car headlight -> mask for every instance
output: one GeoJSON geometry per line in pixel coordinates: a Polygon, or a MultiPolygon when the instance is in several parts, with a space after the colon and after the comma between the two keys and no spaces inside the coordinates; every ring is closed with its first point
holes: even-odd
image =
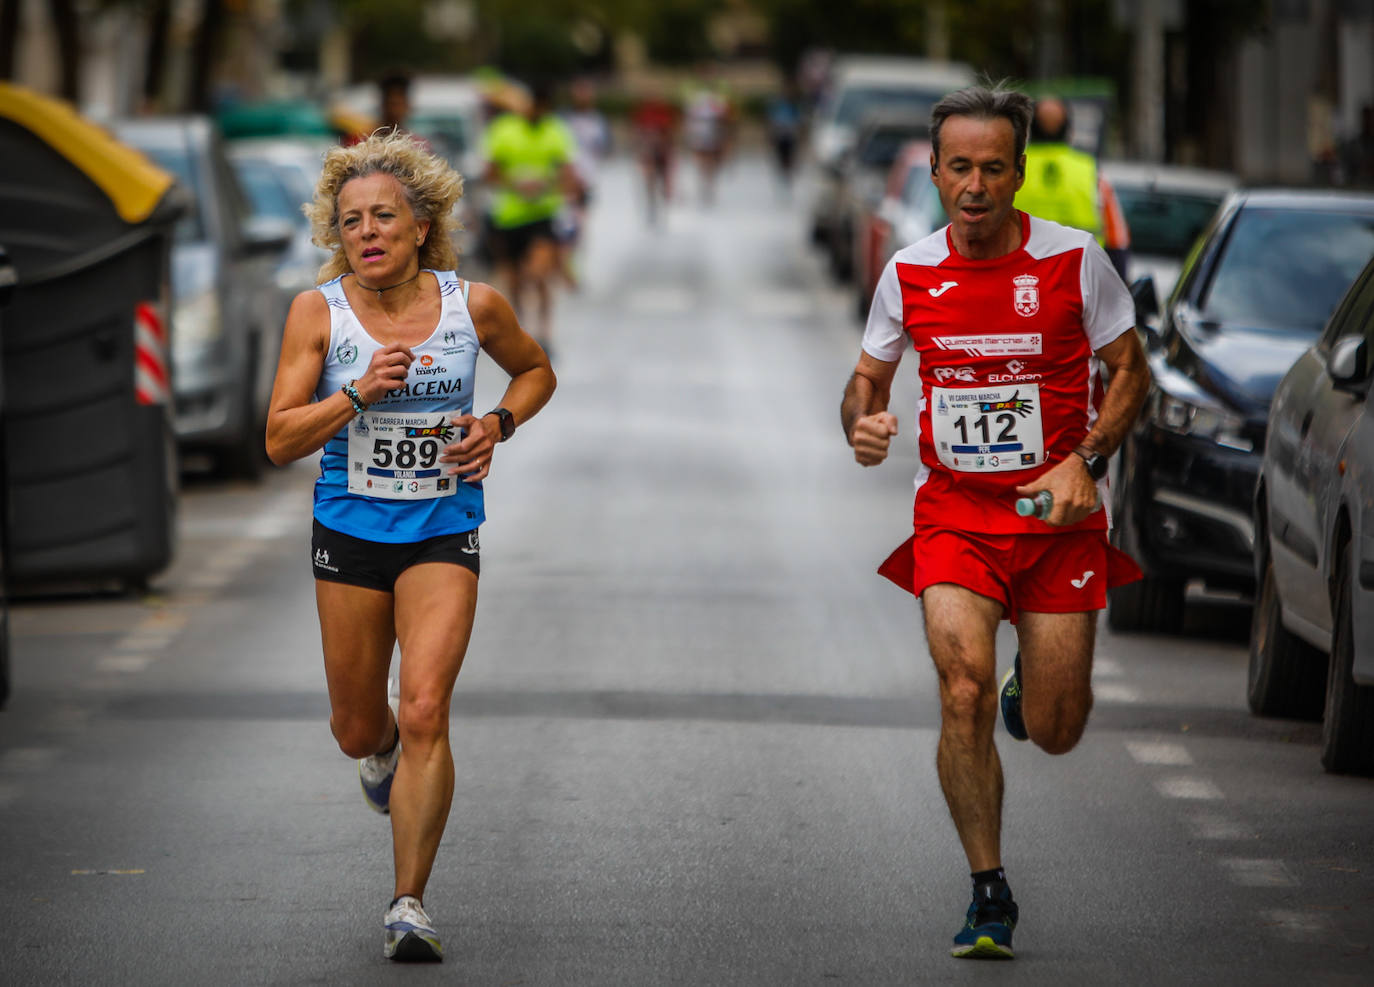
{"type": "Polygon", "coordinates": [[[1161,391],[1152,411],[1152,420],[1160,428],[1180,434],[1211,441],[1223,446],[1244,451],[1253,451],[1253,442],[1243,435],[1244,421],[1241,417],[1217,408],[1195,403],[1161,391]]]}
{"type": "Polygon", "coordinates": [[[187,349],[202,348],[218,340],[221,335],[221,323],[218,299],[214,290],[208,290],[177,302],[173,311],[172,334],[172,346],[174,351],[187,349]]]}

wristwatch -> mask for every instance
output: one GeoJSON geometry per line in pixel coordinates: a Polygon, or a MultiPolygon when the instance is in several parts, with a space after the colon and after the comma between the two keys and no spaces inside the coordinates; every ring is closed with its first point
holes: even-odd
{"type": "Polygon", "coordinates": [[[500,436],[500,441],[505,442],[515,433],[516,425],[513,414],[508,410],[503,407],[498,407],[493,409],[488,414],[494,414],[499,418],[500,436]]]}
{"type": "Polygon", "coordinates": [[[1108,473],[1108,458],[1092,450],[1085,445],[1079,445],[1073,450],[1084,462],[1093,481],[1102,480],[1108,473]]]}

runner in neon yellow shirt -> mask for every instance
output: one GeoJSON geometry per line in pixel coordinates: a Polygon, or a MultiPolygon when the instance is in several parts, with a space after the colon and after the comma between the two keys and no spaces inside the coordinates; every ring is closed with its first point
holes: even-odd
{"type": "Polygon", "coordinates": [[[524,321],[526,288],[534,290],[536,303],[534,318],[527,321],[533,334],[547,350],[551,331],[552,291],[550,281],[559,261],[553,219],[564,206],[565,197],[576,190],[577,180],[573,164],[576,154],[576,142],[566,125],[552,112],[550,87],[544,84],[533,85],[529,105],[524,113],[507,113],[493,120],[485,132],[482,145],[488,163],[486,177],[492,188],[489,237],[498,280],[505,285],[518,314],[524,321]]]}

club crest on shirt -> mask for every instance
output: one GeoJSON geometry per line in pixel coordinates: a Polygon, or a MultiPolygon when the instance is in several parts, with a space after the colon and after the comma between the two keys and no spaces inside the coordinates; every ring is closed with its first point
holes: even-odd
{"type": "Polygon", "coordinates": [[[357,358],[358,354],[358,350],[351,340],[346,340],[336,348],[336,357],[339,362],[344,365],[351,365],[357,358]]]}
{"type": "Polygon", "coordinates": [[[1024,317],[1034,316],[1039,310],[1038,277],[1024,274],[1013,278],[1014,286],[1014,306],[1016,313],[1024,317]]]}

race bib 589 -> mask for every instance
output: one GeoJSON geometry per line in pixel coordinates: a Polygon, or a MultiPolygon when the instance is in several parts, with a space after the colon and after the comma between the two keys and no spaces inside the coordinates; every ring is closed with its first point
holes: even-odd
{"type": "Polygon", "coordinates": [[[352,493],[381,498],[411,500],[450,496],[456,492],[458,479],[446,473],[447,467],[438,460],[445,447],[458,437],[458,432],[444,412],[416,413],[377,412],[369,411],[359,415],[349,427],[348,448],[348,491],[352,493]]]}

